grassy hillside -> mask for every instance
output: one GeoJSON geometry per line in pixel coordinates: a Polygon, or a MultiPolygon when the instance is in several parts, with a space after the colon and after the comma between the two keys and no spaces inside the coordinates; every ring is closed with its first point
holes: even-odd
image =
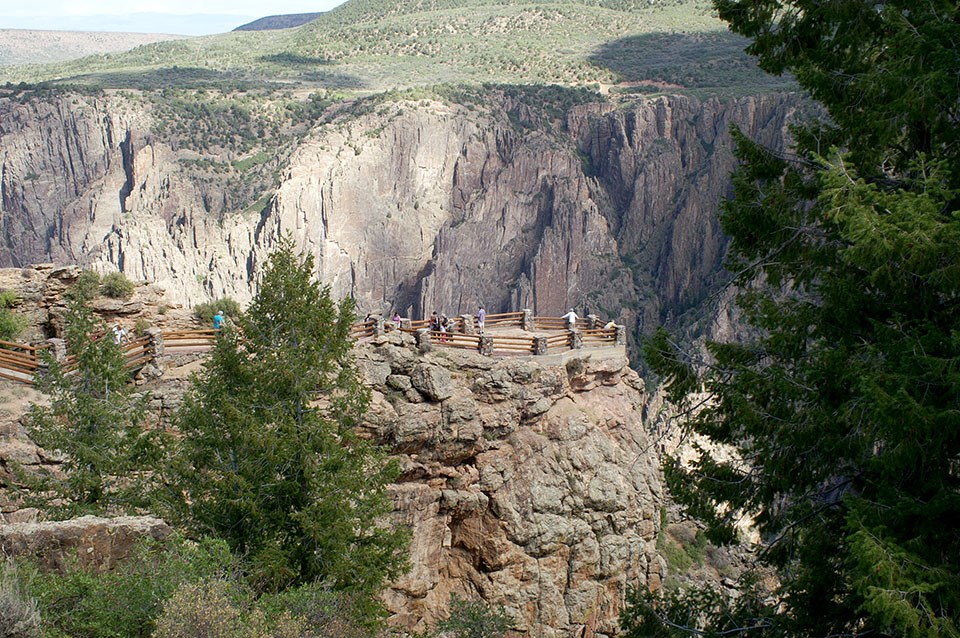
{"type": "Polygon", "coordinates": [[[496,83],[588,86],[615,85],[623,91],[687,90],[737,92],[773,88],[783,83],[763,76],[742,52],[744,41],[728,33],[703,0],[650,1],[602,0],[540,2],[535,0],[352,0],[300,28],[282,31],[242,32],[145,45],[125,53],[95,56],[60,64],[0,68],[0,82],[59,82],[88,84],[111,88],[205,87],[226,89],[269,86],[315,90],[321,88],[360,94],[444,83],[465,84],[496,83]]]}

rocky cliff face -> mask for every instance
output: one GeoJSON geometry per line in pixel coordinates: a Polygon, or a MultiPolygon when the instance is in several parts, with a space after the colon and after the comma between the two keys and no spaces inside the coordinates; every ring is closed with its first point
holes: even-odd
{"type": "Polygon", "coordinates": [[[628,366],[623,350],[612,348],[575,352],[565,356],[494,359],[448,348],[421,354],[412,349],[408,336],[397,334],[359,350],[359,362],[375,394],[368,426],[369,434],[390,445],[401,460],[403,475],[394,488],[398,521],[413,528],[411,571],[391,587],[386,597],[395,624],[420,631],[445,613],[451,594],[503,605],[522,635],[550,638],[614,634],[628,584],[659,587],[663,569],[655,547],[662,496],[656,447],[643,427],[643,383],[628,366]]]}
{"type": "Polygon", "coordinates": [[[725,245],[715,220],[716,205],[726,192],[733,163],[728,133],[730,123],[777,149],[796,105],[793,97],[769,96],[725,102],[666,96],[620,107],[595,103],[573,107],[559,114],[528,98],[492,94],[483,106],[423,101],[384,102],[375,109],[344,109],[313,127],[290,155],[266,206],[231,211],[225,187],[197,181],[183,168],[197,153],[153,132],[157,116],[127,98],[66,95],[21,103],[7,98],[0,105],[0,189],[2,193],[2,266],[64,259],[162,284],[176,301],[191,303],[222,295],[249,299],[260,263],[278,237],[291,232],[301,246],[316,255],[319,273],[340,295],[355,295],[364,311],[400,310],[417,316],[435,309],[449,313],[472,312],[480,302],[492,311],[530,306],[540,315],[557,314],[572,305],[643,325],[683,312],[703,299],[716,275],[725,245]]]}

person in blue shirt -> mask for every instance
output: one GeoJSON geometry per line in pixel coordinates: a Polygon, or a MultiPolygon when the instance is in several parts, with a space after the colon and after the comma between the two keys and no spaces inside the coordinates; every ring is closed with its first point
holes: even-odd
{"type": "Polygon", "coordinates": [[[223,328],[225,321],[224,313],[220,309],[214,317],[213,326],[215,330],[219,330],[223,328]]]}

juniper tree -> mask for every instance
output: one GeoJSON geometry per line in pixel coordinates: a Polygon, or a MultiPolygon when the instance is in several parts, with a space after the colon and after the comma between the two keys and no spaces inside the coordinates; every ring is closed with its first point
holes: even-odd
{"type": "MultiPolygon", "coordinates": [[[[49,405],[32,405],[26,422],[32,438],[42,448],[63,453],[62,472],[41,474],[39,483],[30,485],[35,490],[52,490],[65,514],[132,511],[145,504],[144,478],[158,460],[161,432],[143,427],[147,395],[137,392],[125,367],[122,349],[107,334],[105,324],[81,301],[71,301],[65,321],[65,335],[70,359],[65,363],[48,358],[49,371],[37,384],[50,397],[49,405]]],[[[50,494],[43,494],[38,504],[48,508],[50,494]]],[[[23,478],[37,478],[22,473],[23,478]]]]}
{"type": "MultiPolygon", "coordinates": [[[[709,344],[712,363],[698,375],[683,366],[664,332],[646,347],[649,361],[672,378],[675,398],[703,384],[712,399],[688,424],[703,437],[738,448],[739,459],[722,461],[705,451],[691,468],[669,461],[665,469],[671,492],[690,512],[705,520],[714,541],[732,541],[737,517],[750,513],[763,537],[761,560],[778,569],[781,585],[770,602],[754,597],[731,606],[711,602],[698,617],[706,631],[791,636],[956,636],[960,628],[960,236],[958,115],[960,101],[960,9],[954,1],[716,0],[717,8],[734,30],[755,39],[749,50],[769,72],[790,71],[827,110],[829,118],[798,129],[794,156],[778,156],[738,135],[738,151],[742,164],[735,176],[734,195],[720,215],[724,230],[733,238],[729,264],[742,290],[738,301],[757,337],[742,343],[709,344]]],[[[630,636],[648,635],[651,619],[669,620],[670,613],[690,608],[693,598],[680,596],[659,607],[635,605],[623,620],[630,636]]]]}
{"type": "Polygon", "coordinates": [[[252,580],[265,591],[321,581],[336,590],[367,595],[378,591],[402,566],[405,531],[389,525],[387,517],[392,507],[385,488],[396,475],[396,466],[376,446],[354,434],[370,400],[352,360],[350,328],[355,316],[351,300],[334,303],[329,288],[312,280],[313,258],[296,254],[289,239],[270,257],[253,304],[236,322],[224,330],[177,417],[182,438],[173,471],[176,487],[183,496],[185,521],[198,533],[222,537],[244,558],[252,580]]]}

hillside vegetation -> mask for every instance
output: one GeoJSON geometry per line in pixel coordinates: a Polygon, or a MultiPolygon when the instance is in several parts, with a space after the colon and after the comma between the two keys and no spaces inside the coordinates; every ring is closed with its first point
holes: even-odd
{"type": "Polygon", "coordinates": [[[729,33],[703,0],[678,0],[672,3],[623,0],[576,1],[447,0],[386,2],[382,0],[352,0],[300,28],[280,31],[241,32],[145,45],[124,53],[96,56],[54,65],[12,67],[0,71],[0,82],[59,82],[117,88],[203,87],[225,89],[259,87],[326,89],[363,93],[436,84],[539,83],[588,86],[617,85],[623,90],[755,91],[783,86],[783,80],[762,75],[742,51],[746,41],[729,33]]]}

